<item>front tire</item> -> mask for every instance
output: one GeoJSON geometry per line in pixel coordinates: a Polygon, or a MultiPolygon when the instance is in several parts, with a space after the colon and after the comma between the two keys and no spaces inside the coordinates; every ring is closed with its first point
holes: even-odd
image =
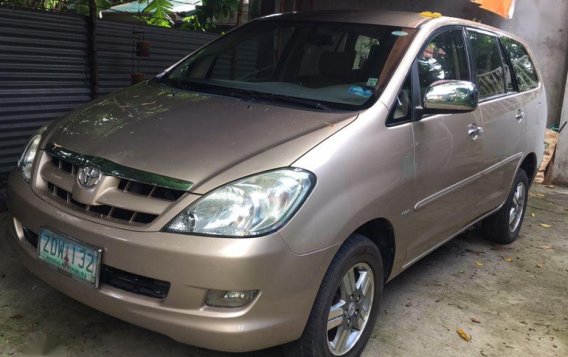
{"type": "Polygon", "coordinates": [[[482,234],[485,238],[500,244],[510,244],[518,238],[518,234],[521,228],[525,212],[528,199],[528,194],[529,182],[528,177],[525,171],[520,169],[517,174],[513,183],[512,188],[507,200],[501,209],[483,221],[481,226],[482,234]]]}
{"type": "Polygon", "coordinates": [[[379,309],[380,296],[382,296],[384,275],[381,255],[376,245],[367,238],[361,235],[352,235],[341,247],[330,265],[321,285],[304,332],[301,338],[287,346],[285,350],[286,354],[290,356],[307,357],[360,356],[368,341],[374,327],[379,309]]]}

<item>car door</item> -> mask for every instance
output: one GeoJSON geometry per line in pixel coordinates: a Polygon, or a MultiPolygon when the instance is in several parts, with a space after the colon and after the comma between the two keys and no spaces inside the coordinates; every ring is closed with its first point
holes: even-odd
{"type": "Polygon", "coordinates": [[[522,140],[525,145],[523,149],[524,153],[531,152],[537,148],[543,148],[542,132],[546,124],[547,119],[546,110],[546,99],[543,86],[542,87],[534,61],[526,47],[521,43],[503,35],[500,39],[505,56],[511,69],[513,81],[516,85],[518,96],[524,108],[521,118],[516,115],[516,120],[521,120],[520,124],[524,124],[525,136],[522,140]]]}
{"type": "MultiPolygon", "coordinates": [[[[469,113],[434,115],[423,117],[413,123],[415,143],[415,200],[414,213],[415,237],[407,248],[407,260],[410,264],[452,236],[480,214],[476,204],[480,200],[479,189],[479,175],[484,169],[483,135],[479,135],[482,123],[479,109],[469,113]]],[[[414,65],[414,90],[420,94],[413,96],[422,100],[426,88],[437,80],[471,80],[463,29],[459,26],[443,29],[428,40],[414,65]]]]}
{"type": "Polygon", "coordinates": [[[483,149],[485,165],[488,169],[483,176],[483,184],[479,188],[480,195],[479,208],[483,212],[492,210],[504,202],[508,194],[517,167],[523,155],[523,140],[526,136],[526,110],[521,96],[518,92],[517,85],[513,80],[513,72],[495,34],[475,29],[467,28],[467,35],[468,45],[470,50],[472,67],[479,93],[479,109],[483,122],[483,149]]]}

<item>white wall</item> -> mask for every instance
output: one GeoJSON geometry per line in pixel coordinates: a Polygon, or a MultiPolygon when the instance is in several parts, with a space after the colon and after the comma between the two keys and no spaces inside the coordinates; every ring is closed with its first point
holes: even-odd
{"type": "Polygon", "coordinates": [[[556,149],[552,174],[553,183],[563,184],[568,185],[568,77],[565,91],[561,118],[560,127],[566,123],[566,125],[560,133],[556,149]]]}

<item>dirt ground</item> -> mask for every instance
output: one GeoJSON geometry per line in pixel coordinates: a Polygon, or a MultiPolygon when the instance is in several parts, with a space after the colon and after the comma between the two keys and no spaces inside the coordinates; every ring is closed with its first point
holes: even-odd
{"type": "MultiPolygon", "coordinates": [[[[568,189],[537,186],[531,190],[528,209],[520,239],[509,246],[498,246],[482,240],[473,229],[456,238],[410,268],[386,286],[380,317],[363,356],[568,356],[568,189]],[[460,328],[472,336],[469,342],[462,339],[456,332],[460,328]]],[[[8,215],[0,212],[0,356],[46,355],[51,356],[176,356],[217,357],[229,355],[201,350],[178,343],[168,338],[120,321],[76,302],[51,288],[31,274],[20,264],[6,242],[8,215]]],[[[279,349],[237,356],[280,356],[279,349]]]]}

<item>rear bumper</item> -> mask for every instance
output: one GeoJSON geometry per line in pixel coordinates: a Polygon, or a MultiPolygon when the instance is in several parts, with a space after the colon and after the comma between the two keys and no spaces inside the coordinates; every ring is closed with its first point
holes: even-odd
{"type": "Polygon", "coordinates": [[[87,305],[121,319],[169,336],[178,341],[210,349],[235,352],[250,351],[281,344],[297,339],[301,336],[322,278],[333,255],[333,248],[306,255],[295,255],[277,234],[259,238],[244,239],[213,238],[157,232],[130,231],[84,220],[59,209],[36,196],[18,174],[11,174],[8,184],[8,201],[12,219],[10,241],[19,253],[25,265],[35,274],[58,290],[87,305]],[[23,237],[22,226],[38,234],[40,227],[47,227],[86,243],[103,249],[102,264],[134,274],[170,282],[171,286],[167,297],[163,299],[151,298],[103,284],[97,289],[69,278],[61,273],[53,270],[36,258],[36,249],[23,237]],[[208,289],[225,290],[260,290],[258,297],[246,307],[237,309],[213,308],[204,304],[208,289]]]}

